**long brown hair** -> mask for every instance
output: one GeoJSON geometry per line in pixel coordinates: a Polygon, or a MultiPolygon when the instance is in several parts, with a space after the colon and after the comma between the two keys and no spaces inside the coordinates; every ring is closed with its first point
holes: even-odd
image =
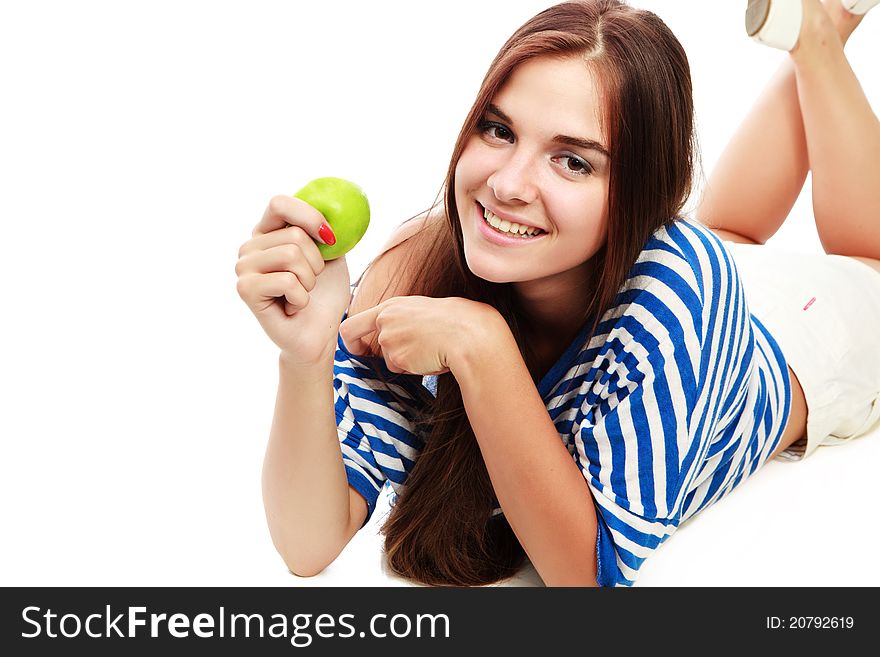
{"type": "MultiPolygon", "coordinates": [[[[455,193],[455,171],[459,158],[491,102],[518,65],[537,56],[580,56],[592,69],[604,93],[602,125],[611,152],[606,243],[592,259],[596,287],[580,325],[590,321],[593,333],[603,313],[608,309],[651,233],[677,216],[690,194],[695,156],[692,93],[688,60],[678,40],[657,16],[615,0],[576,0],[551,7],[528,21],[509,38],[492,63],[458,137],[445,180],[445,222],[435,223],[409,239],[417,240],[425,259],[403,265],[413,281],[408,294],[436,297],[463,297],[493,305],[505,319],[536,382],[541,374],[526,337],[532,326],[510,283],[494,283],[478,278],[467,267],[455,193]]],[[[388,562],[394,572],[428,585],[472,586],[491,583],[513,575],[523,563],[525,552],[504,516],[491,514],[498,502],[463,405],[460,388],[451,373],[439,375],[436,398],[426,394],[413,426],[425,443],[382,530],[388,562]]]]}

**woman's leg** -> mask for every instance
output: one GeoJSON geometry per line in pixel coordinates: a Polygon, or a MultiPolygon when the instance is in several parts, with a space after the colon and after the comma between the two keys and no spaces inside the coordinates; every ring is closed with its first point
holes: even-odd
{"type": "Polygon", "coordinates": [[[699,220],[728,240],[763,243],[773,235],[788,215],[802,188],[809,168],[806,143],[800,109],[793,64],[787,57],[734,134],[711,172],[696,213],[699,220]]]}
{"type": "MultiPolygon", "coordinates": [[[[726,239],[749,243],[763,243],[775,233],[787,217],[802,189],[810,164],[793,58],[786,58],[728,144],[710,176],[697,212],[698,218],[726,239]]],[[[831,14],[841,43],[845,43],[862,18],[853,16],[842,10],[831,14]]],[[[839,8],[839,0],[828,0],[839,8]]]]}
{"type": "MultiPolygon", "coordinates": [[[[724,239],[747,243],[762,243],[772,236],[787,217],[801,190],[812,160],[825,140],[808,134],[817,129],[825,135],[833,135],[834,127],[815,126],[816,120],[805,125],[801,110],[800,80],[806,74],[802,71],[796,74],[796,66],[803,70],[809,61],[796,62],[794,58],[787,58],[735,134],[712,173],[698,211],[698,217],[724,239]]],[[[795,373],[789,368],[792,391],[792,405],[788,424],[771,459],[805,435],[808,411],[805,396],[795,373]]],[[[839,52],[861,19],[841,10],[838,0],[828,0],[829,14],[837,32],[839,52]]],[[[827,178],[820,175],[818,191],[814,172],[814,204],[817,195],[829,199],[830,189],[823,187],[827,178]]],[[[859,259],[880,272],[880,260],[859,259]]],[[[817,229],[827,231],[820,226],[817,211],[817,229]]],[[[813,94],[808,93],[807,102],[812,101],[813,94]]],[[[817,86],[808,81],[810,90],[817,86]]]]}
{"type": "Polygon", "coordinates": [[[824,11],[817,0],[805,0],[803,25],[798,45],[790,52],[794,67],[812,177],[813,209],[819,236],[826,253],[880,259],[880,125],[843,52],[843,45],[837,37],[833,20],[859,22],[841,9],[838,2],[830,2],[824,11]]]}

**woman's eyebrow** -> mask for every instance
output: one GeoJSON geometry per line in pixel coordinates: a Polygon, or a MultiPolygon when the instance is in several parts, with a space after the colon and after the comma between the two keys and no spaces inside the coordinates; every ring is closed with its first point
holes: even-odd
{"type": "Polygon", "coordinates": [[[555,136],[552,141],[556,143],[565,144],[577,147],[584,149],[596,151],[606,157],[610,159],[610,152],[599,142],[594,140],[568,136],[559,134],[555,136]]]}
{"type": "MultiPolygon", "coordinates": [[[[596,140],[558,134],[551,140],[556,143],[570,145],[584,149],[596,151],[606,157],[610,157],[610,153],[606,147],[596,140]]],[[[497,106],[493,104],[488,104],[487,112],[495,115],[503,121],[513,126],[514,121],[497,106]]]]}

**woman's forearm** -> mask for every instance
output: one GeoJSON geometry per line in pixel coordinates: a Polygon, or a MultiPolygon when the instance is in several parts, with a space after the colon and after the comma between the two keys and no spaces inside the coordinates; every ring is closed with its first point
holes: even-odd
{"type": "Polygon", "coordinates": [[[282,354],[279,364],[279,381],[275,412],[263,466],[262,483],[264,506],[272,540],[290,570],[296,574],[306,576],[317,574],[339,554],[356,530],[351,528],[349,488],[337,436],[333,396],[333,361],[308,369],[287,364],[282,354]]]}
{"type": "Polygon", "coordinates": [[[452,370],[461,388],[464,406],[480,448],[497,497],[508,521],[539,574],[547,586],[596,586],[597,565],[596,560],[597,518],[593,500],[584,478],[562,442],[513,339],[505,327],[498,327],[482,350],[461,358],[452,370]]]}

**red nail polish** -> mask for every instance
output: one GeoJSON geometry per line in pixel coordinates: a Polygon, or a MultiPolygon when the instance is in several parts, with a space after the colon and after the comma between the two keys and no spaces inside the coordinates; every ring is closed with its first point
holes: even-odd
{"type": "Polygon", "coordinates": [[[329,224],[325,222],[322,225],[319,230],[319,235],[324,242],[328,245],[333,245],[336,243],[336,239],[329,224]]]}

